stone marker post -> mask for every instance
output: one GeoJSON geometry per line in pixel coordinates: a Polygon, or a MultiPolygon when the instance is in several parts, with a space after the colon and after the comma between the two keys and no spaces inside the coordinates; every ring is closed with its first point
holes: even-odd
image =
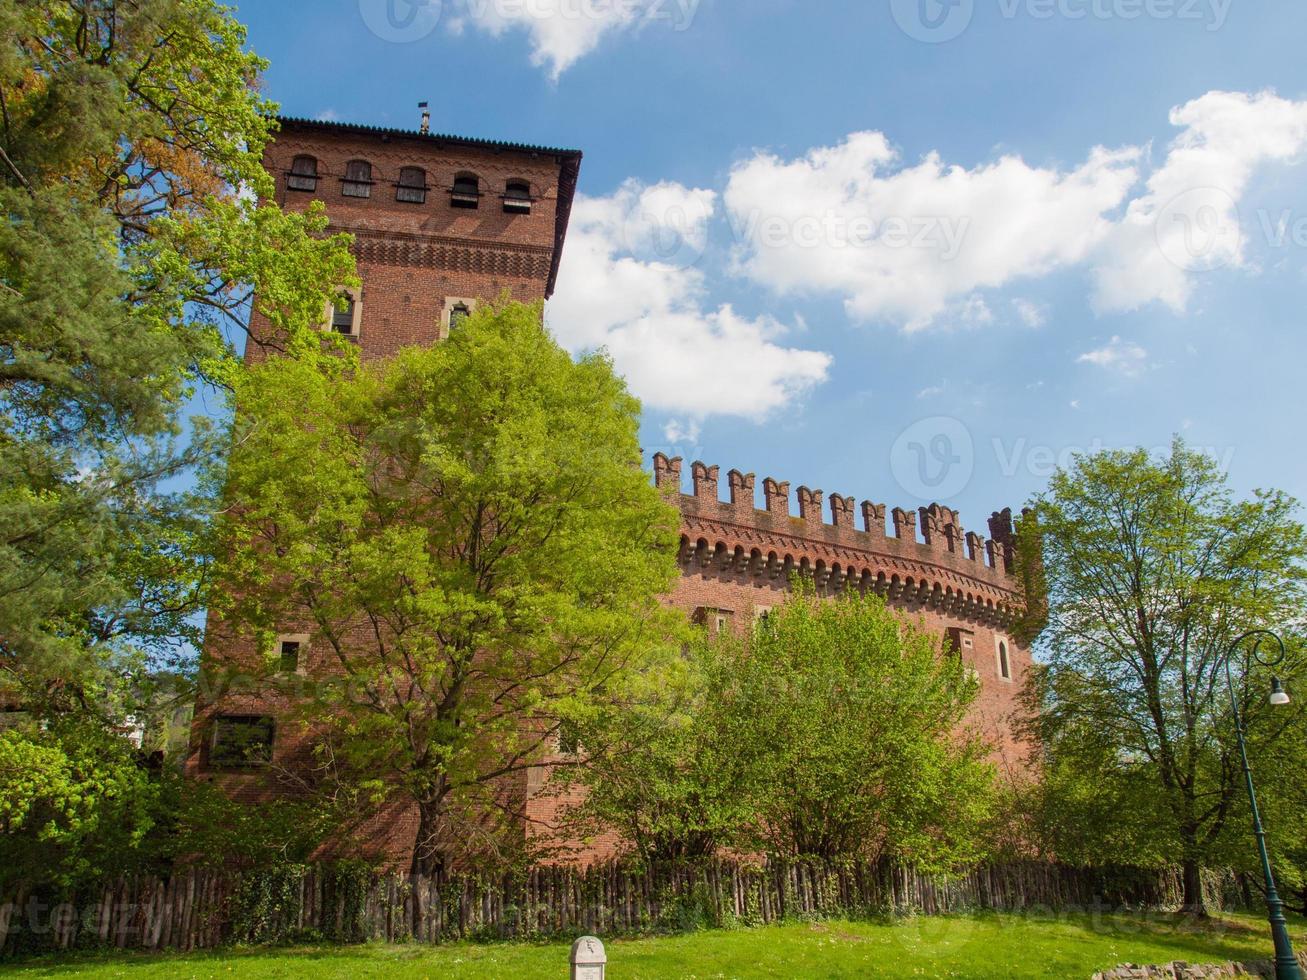
{"type": "Polygon", "coordinates": [[[606,955],[603,943],[595,937],[582,937],[573,944],[571,951],[571,980],[605,980],[606,968],[606,955]]]}

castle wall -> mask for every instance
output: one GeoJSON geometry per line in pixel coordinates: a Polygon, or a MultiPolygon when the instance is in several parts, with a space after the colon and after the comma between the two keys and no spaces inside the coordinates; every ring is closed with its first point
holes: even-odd
{"type": "MultiPolygon", "coordinates": [[[[692,468],[692,493],[682,493],[682,460],[654,456],[655,480],[681,511],[680,577],[666,601],[709,629],[748,630],[759,615],[784,603],[794,572],[809,578],[820,594],[831,598],[846,590],[872,591],[884,597],[892,609],[955,645],[955,653],[975,671],[981,688],[966,723],[992,745],[992,759],[1002,774],[1028,771],[1027,748],[1016,738],[1016,724],[1022,713],[1019,695],[1031,666],[1030,651],[1008,631],[1021,599],[1011,572],[1014,541],[1011,511],[996,512],[989,520],[990,538],[963,531],[957,512],[936,505],[913,512],[895,508],[886,527],[886,506],[865,501],[856,507],[860,522],[854,525],[855,500],[834,493],[828,502],[829,520],[823,515],[823,491],[802,487],[792,496],[789,484],[770,479],[763,483],[763,508],[755,507],[756,477],[735,470],[728,474],[728,499],[720,499],[719,468],[696,462],[692,468]]],[[[562,810],[582,799],[575,791],[562,796],[538,790],[527,813],[534,834],[556,843],[571,860],[583,864],[605,859],[622,850],[623,842],[615,832],[586,840],[568,839],[555,831],[562,810]]],[[[533,786],[543,788],[547,775],[533,775],[533,786]]]]}
{"type": "MultiPolygon", "coordinates": [[[[313,200],[325,203],[331,232],[355,235],[354,252],[362,282],[360,352],[365,359],[388,357],[404,347],[435,342],[447,336],[449,305],[457,299],[474,302],[497,299],[503,292],[524,303],[544,300],[551,291],[574,192],[579,153],[443,140],[436,137],[285,120],[281,135],[265,149],[264,166],[276,180],[275,200],[285,211],[305,210],[313,200]],[[420,204],[398,201],[396,184],[404,167],[419,167],[426,173],[426,201],[420,204]],[[362,199],[344,194],[347,165],[357,159],[371,164],[371,197],[362,199]],[[453,207],[451,191],[457,174],[475,174],[482,196],[476,210],[453,207]],[[529,213],[506,213],[502,200],[509,180],[528,182],[533,199],[529,213]],[[306,154],[317,161],[316,189],[311,192],[290,189],[295,158],[306,154]]],[[[272,334],[266,318],[256,313],[251,319],[248,357],[254,361],[267,355],[258,342],[272,334]]]]}
{"type": "MultiPolygon", "coordinates": [[[[448,335],[451,302],[496,299],[503,291],[523,302],[547,298],[555,279],[579,164],[578,153],[288,119],[264,159],[276,182],[276,200],[290,211],[325,202],[332,232],[351,232],[362,285],[356,342],[364,359],[389,357],[406,345],[434,343],[448,335]],[[427,195],[424,204],[399,203],[395,186],[402,166],[426,170],[427,195]],[[347,163],[362,159],[372,164],[371,197],[361,200],[343,194],[347,163]],[[450,194],[456,174],[476,173],[483,195],[477,210],[454,208],[450,194]],[[500,196],[509,180],[527,180],[534,200],[529,214],[505,214],[500,196]],[[317,160],[317,185],[312,193],[289,189],[294,158],[305,153],[317,160]]],[[[844,497],[769,479],[761,484],[763,507],[755,507],[756,479],[737,470],[727,474],[727,499],[721,499],[718,468],[696,462],[690,475],[692,492],[682,493],[682,462],[660,455],[654,458],[654,479],[681,511],[680,578],[665,602],[714,627],[746,630],[758,614],[782,603],[793,572],[809,575],[819,591],[830,596],[851,588],[882,594],[893,608],[949,639],[980,679],[981,693],[970,720],[993,745],[995,760],[1005,767],[1023,767],[1011,720],[1030,664],[1029,652],[1006,631],[1020,600],[1011,573],[1014,544],[1010,511],[993,514],[986,535],[965,532],[955,511],[937,505],[912,511],[844,497]]],[[[293,722],[295,695],[253,690],[247,679],[262,675],[267,657],[252,641],[211,614],[202,655],[203,670],[220,685],[201,692],[196,707],[188,774],[213,781],[237,798],[253,800],[297,792],[293,782],[271,785],[260,773],[220,771],[209,764],[207,745],[216,716],[271,716],[277,725],[272,762],[288,770],[311,770],[310,735],[293,722]]],[[[527,800],[527,832],[559,846],[574,862],[587,863],[616,854],[623,842],[613,833],[588,841],[568,840],[554,831],[561,806],[579,798],[559,799],[547,790],[548,772],[538,768],[505,785],[504,793],[527,800]]],[[[375,853],[406,867],[418,825],[413,807],[396,804],[368,817],[365,835],[375,853]]],[[[306,632],[302,674],[307,683],[340,670],[306,632]]],[[[272,330],[257,312],[251,319],[248,360],[267,357],[272,330]]],[[[361,629],[353,641],[366,646],[371,638],[361,629]]],[[[299,633],[303,627],[287,623],[284,632],[299,633]]]]}

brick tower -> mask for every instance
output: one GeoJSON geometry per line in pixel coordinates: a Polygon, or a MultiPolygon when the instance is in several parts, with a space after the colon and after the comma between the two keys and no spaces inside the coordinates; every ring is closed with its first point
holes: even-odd
{"type": "MultiPolygon", "coordinates": [[[[504,293],[526,302],[549,298],[557,275],[581,158],[580,152],[427,133],[287,119],[264,157],[282,208],[300,209],[317,199],[326,204],[331,230],[353,233],[361,287],[344,293],[323,314],[322,328],[353,338],[365,359],[384,358],[406,346],[439,342],[478,304],[504,293]]],[[[799,486],[792,515],[790,483],[764,479],[759,509],[755,474],[732,470],[726,477],[728,500],[721,499],[718,467],[696,461],[690,471],[691,493],[682,492],[682,461],[659,454],[653,460],[654,480],[681,512],[680,578],[665,601],[711,631],[743,630],[784,600],[793,572],[807,576],[821,595],[873,590],[904,616],[922,622],[977,674],[982,691],[970,722],[990,739],[996,763],[1013,769],[1025,766],[1012,721],[1022,708],[1018,695],[1031,664],[1029,651],[1012,632],[1024,599],[1013,573],[1014,538],[1011,511],[995,512],[985,535],[963,531],[959,513],[937,504],[911,511],[799,486]]],[[[278,726],[292,705],[254,690],[220,689],[202,693],[196,712],[188,770],[195,778],[214,779],[239,798],[268,792],[256,767],[241,764],[232,746],[259,743],[274,762],[291,768],[302,758],[303,742],[278,726]]],[[[610,856],[623,846],[614,834],[584,841],[562,839],[556,821],[566,800],[549,790],[547,770],[529,771],[512,791],[526,814],[526,832],[561,848],[564,858],[584,863],[610,856]]],[[[211,617],[204,652],[206,670],[218,675],[256,674],[269,654],[211,617]]],[[[376,848],[401,868],[409,862],[416,828],[412,813],[398,805],[375,816],[369,834],[376,848]]],[[[321,667],[311,636],[290,625],[272,654],[281,658],[282,672],[313,677],[321,667]]],[[[269,324],[256,314],[246,357],[262,359],[269,324]]]]}
{"type": "MultiPolygon", "coordinates": [[[[388,356],[405,346],[436,342],[478,304],[506,292],[514,299],[529,303],[549,298],[554,288],[581,161],[581,152],[434,134],[381,128],[283,117],[280,132],[265,152],[264,165],[276,180],[276,201],[285,210],[302,210],[316,199],[325,203],[332,232],[351,232],[362,287],[324,313],[324,325],[357,339],[364,359],[388,356]]],[[[268,325],[256,314],[251,324],[250,358],[264,356],[257,341],[268,325]]]]}
{"type": "MultiPolygon", "coordinates": [[[[513,299],[529,303],[549,298],[555,284],[582,157],[578,151],[429,133],[425,113],[421,130],[412,131],[287,118],[264,154],[264,166],[275,179],[275,201],[287,211],[304,210],[315,200],[325,203],[331,233],[352,233],[360,287],[343,291],[323,312],[321,326],[351,338],[365,360],[388,357],[407,346],[439,342],[479,305],[506,293],[513,299]]],[[[269,654],[211,614],[202,655],[202,675],[213,682],[197,699],[187,771],[194,778],[215,781],[236,798],[256,799],[275,791],[248,758],[249,749],[287,769],[307,761],[304,742],[285,721],[292,709],[284,696],[264,693],[240,680],[258,675],[269,654]]],[[[281,658],[282,673],[312,678],[325,666],[302,627],[289,623],[271,655],[281,658]]],[[[380,852],[399,856],[412,848],[414,827],[410,813],[378,813],[371,834],[380,852]]],[[[246,359],[259,361],[270,354],[271,324],[256,312],[250,322],[246,359]]]]}

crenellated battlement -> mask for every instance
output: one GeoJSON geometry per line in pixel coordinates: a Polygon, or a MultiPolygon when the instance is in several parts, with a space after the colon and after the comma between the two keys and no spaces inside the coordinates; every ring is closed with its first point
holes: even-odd
{"type": "Polygon", "coordinates": [[[674,498],[682,515],[682,564],[734,575],[779,577],[791,571],[810,573],[819,588],[868,586],[902,601],[939,604],[1003,618],[1019,603],[1019,588],[1012,575],[1015,540],[1011,509],[994,512],[988,520],[989,537],[964,529],[958,512],[938,503],[912,510],[871,501],[858,502],[851,496],[800,485],[791,496],[791,484],[768,476],[762,482],[762,508],[755,506],[756,475],[733,469],[727,475],[729,499],[720,499],[718,467],[698,461],[691,464],[691,493],[682,492],[683,460],[658,453],[652,458],[656,485],[674,498]]]}

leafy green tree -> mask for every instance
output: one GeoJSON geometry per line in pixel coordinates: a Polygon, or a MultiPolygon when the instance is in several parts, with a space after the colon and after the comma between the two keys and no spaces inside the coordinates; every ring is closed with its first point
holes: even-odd
{"type": "Polygon", "coordinates": [[[618,827],[648,859],[702,855],[722,846],[763,850],[778,855],[832,858],[894,856],[928,869],[948,870],[983,856],[983,829],[994,814],[994,775],[984,743],[967,732],[964,719],[978,686],[959,659],[942,653],[940,640],[887,608],[879,597],[850,595],[824,602],[799,582],[793,595],[747,636],[699,637],[678,670],[649,676],[625,709],[598,716],[580,730],[587,765],[576,776],[590,793],[579,814],[594,823],[618,827]]]}
{"type": "Polygon", "coordinates": [[[738,646],[717,641],[698,630],[682,655],[663,658],[630,677],[611,703],[570,720],[567,735],[578,765],[558,771],[550,788],[560,796],[580,787],[583,801],[564,810],[564,824],[581,838],[616,829],[645,863],[706,857],[739,841],[741,829],[749,823],[759,771],[766,763],[730,737],[738,724],[737,687],[738,646]]]}
{"type": "Polygon", "coordinates": [[[942,639],[890,610],[879,597],[850,595],[825,602],[801,589],[752,633],[738,667],[740,694],[734,739],[751,738],[768,748],[753,837],[771,851],[788,855],[896,857],[927,869],[944,870],[976,860],[985,853],[981,829],[993,817],[994,773],[984,741],[966,729],[965,720],[979,683],[958,658],[942,651],[942,639]]]}
{"type": "Polygon", "coordinates": [[[249,426],[235,443],[229,463],[218,625],[234,635],[255,630],[265,642],[294,625],[308,630],[339,682],[315,684],[319,697],[306,702],[307,723],[332,731],[343,763],[386,782],[418,808],[419,830],[412,871],[437,874],[448,865],[442,822],[456,808],[512,806],[511,780],[549,757],[560,720],[603,697],[616,678],[665,640],[667,617],[656,598],[674,582],[677,516],[640,469],[636,403],[602,355],[573,360],[545,332],[539,307],[509,303],[477,312],[445,344],[402,351],[392,361],[334,373],[305,360],[275,358],[251,370],[235,394],[249,426]]]}
{"type": "MultiPolygon", "coordinates": [[[[1036,674],[1031,693],[1035,733],[1045,748],[1044,815],[1053,850],[1063,858],[1082,861],[1178,862],[1184,869],[1185,906],[1193,912],[1204,912],[1200,873],[1203,864],[1251,864],[1255,855],[1221,659],[1234,639],[1249,628],[1291,625],[1301,616],[1307,535],[1297,519],[1295,502],[1280,492],[1257,492],[1248,500],[1235,499],[1216,463],[1177,440],[1167,458],[1155,459],[1142,450],[1107,452],[1081,457],[1054,478],[1036,507],[1049,604],[1045,667],[1036,674]]],[[[1286,765],[1303,758],[1301,711],[1270,708],[1268,675],[1253,669],[1246,647],[1231,662],[1253,760],[1277,766],[1260,780],[1269,812],[1280,809],[1286,765]]],[[[1291,681],[1304,678],[1304,657],[1295,648],[1281,673],[1291,681]]],[[[1286,832],[1281,847],[1300,834],[1300,816],[1286,832]]]]}
{"type": "Polygon", "coordinates": [[[202,383],[229,384],[239,365],[222,327],[245,323],[253,291],[290,349],[311,356],[320,346],[310,325],[334,286],[353,275],[345,239],[323,239],[322,211],[290,216],[267,204],[272,186],[260,158],[276,122],[256,87],[263,62],[245,49],[245,30],[212,0],[15,0],[0,6],[0,249],[0,687],[37,710],[63,711],[95,704],[97,673],[133,668],[120,660],[125,651],[168,652],[194,638],[205,573],[202,539],[212,483],[180,491],[220,448],[211,426],[184,418],[187,401],[202,383]]]}
{"type": "Polygon", "coordinates": [[[107,728],[91,716],[65,713],[43,727],[32,720],[0,732],[0,892],[11,897],[15,888],[70,887],[100,883],[122,873],[165,872],[175,865],[196,865],[227,869],[254,869],[309,861],[329,838],[346,841],[361,817],[356,798],[343,793],[328,795],[309,792],[256,804],[237,802],[209,783],[183,778],[177,767],[165,765],[157,753],[136,750],[121,733],[107,728]]]}
{"type": "Polygon", "coordinates": [[[0,731],[0,891],[18,884],[40,882],[67,886],[99,876],[140,869],[148,836],[156,830],[164,792],[161,782],[150,774],[124,738],[84,719],[73,719],[43,730],[34,725],[0,731]]]}

